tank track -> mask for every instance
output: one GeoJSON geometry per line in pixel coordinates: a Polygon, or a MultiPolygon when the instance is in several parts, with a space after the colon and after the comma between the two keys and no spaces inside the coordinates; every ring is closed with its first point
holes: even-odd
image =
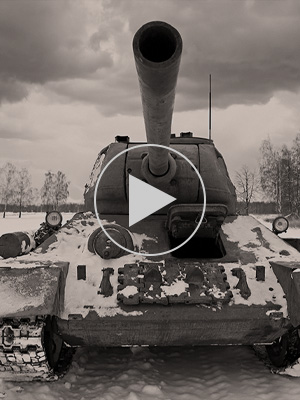
{"type": "Polygon", "coordinates": [[[44,381],[55,381],[61,377],[66,373],[67,369],[71,362],[73,350],[64,345],[60,355],[60,359],[55,370],[50,366],[48,361],[43,336],[43,332],[46,322],[46,317],[37,317],[39,318],[13,319],[0,319],[1,340],[0,347],[0,379],[8,381],[31,381],[35,380],[44,381]]]}

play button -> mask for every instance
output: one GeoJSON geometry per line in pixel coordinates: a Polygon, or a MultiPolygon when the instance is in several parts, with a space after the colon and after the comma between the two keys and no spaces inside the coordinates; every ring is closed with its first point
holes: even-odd
{"type": "Polygon", "coordinates": [[[176,200],[176,198],[167,194],[164,192],[138,179],[131,175],[129,175],[129,227],[130,227],[150,215],[176,200]]]}
{"type": "MultiPolygon", "coordinates": [[[[147,256],[158,257],[175,252],[186,244],[195,234],[200,227],[206,210],[206,193],[203,181],[194,162],[176,149],[156,144],[141,144],[128,147],[113,156],[106,155],[101,165],[101,170],[94,188],[94,208],[97,219],[102,230],[107,237],[108,243],[113,243],[125,252],[143,257],[147,256]],[[172,196],[141,180],[143,176],[141,172],[141,161],[145,153],[151,146],[166,149],[173,157],[179,166],[178,173],[178,181],[182,182],[183,188],[185,184],[185,171],[191,168],[194,172],[194,176],[199,178],[199,184],[195,180],[195,185],[201,187],[203,200],[201,216],[197,216],[195,229],[184,241],[174,242],[175,246],[171,248],[170,237],[167,226],[170,211],[164,208],[175,201],[184,207],[191,203],[188,190],[184,193],[170,183],[169,189],[176,197],[172,196]],[[115,225],[123,231],[127,231],[127,237],[131,238],[134,248],[125,245],[116,239],[116,235],[111,235],[111,225],[115,225]],[[98,207],[102,200],[107,208],[105,212],[100,213],[98,207]],[[155,213],[155,218],[148,217],[155,213]],[[112,176],[116,181],[112,183],[112,176]],[[129,158],[127,153],[132,153],[129,158]],[[106,178],[102,180],[104,174],[106,178]],[[136,178],[138,175],[141,179],[136,178]]],[[[187,183],[186,188],[190,187],[191,183],[187,183]]]]}

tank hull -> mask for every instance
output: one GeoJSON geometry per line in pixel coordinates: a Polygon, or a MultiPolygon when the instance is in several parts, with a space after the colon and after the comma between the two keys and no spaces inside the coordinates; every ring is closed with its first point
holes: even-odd
{"type": "Polygon", "coordinates": [[[268,315],[269,311],[275,309],[265,306],[230,306],[224,307],[220,310],[195,306],[175,305],[167,307],[156,305],[147,306],[141,305],[137,307],[126,307],[122,309],[129,314],[137,311],[143,315],[131,316],[118,316],[99,318],[96,312],[90,312],[86,318],[82,319],[58,320],[59,330],[66,342],[73,346],[92,346],[109,347],[138,345],[143,346],[174,346],[197,345],[239,345],[268,344],[284,334],[291,326],[289,321],[282,317],[282,314],[268,315]]]}
{"type": "MultiPolygon", "coordinates": [[[[298,251],[283,241],[252,217],[226,217],[220,230],[221,246],[218,253],[208,242],[202,248],[203,238],[197,237],[196,253],[191,252],[195,246],[186,248],[179,254],[172,253],[161,257],[150,257],[126,254],[118,258],[105,260],[93,251],[89,243],[90,238],[99,227],[95,214],[88,212],[78,214],[30,254],[0,261],[0,285],[3,296],[0,308],[0,330],[2,336],[0,374],[4,379],[15,379],[18,369],[18,379],[57,379],[58,375],[46,359],[61,360],[61,352],[51,354],[53,339],[61,347],[63,342],[70,346],[98,346],[105,347],[128,346],[237,345],[269,344],[300,326],[300,255],[298,251]],[[49,317],[54,324],[49,327],[48,339],[45,343],[45,331],[49,317]],[[37,365],[32,369],[28,367],[29,359],[37,365]],[[35,351],[30,350],[34,345],[35,351]]],[[[151,252],[170,244],[166,231],[164,215],[155,215],[143,225],[136,224],[131,233],[133,242],[136,250],[151,252]]],[[[105,215],[105,223],[125,225],[126,215],[105,215]]]]}

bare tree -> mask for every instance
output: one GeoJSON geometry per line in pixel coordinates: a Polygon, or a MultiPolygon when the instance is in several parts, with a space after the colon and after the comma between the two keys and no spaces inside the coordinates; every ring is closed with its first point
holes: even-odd
{"type": "Polygon", "coordinates": [[[293,212],[293,207],[295,191],[294,184],[294,170],[292,160],[292,151],[285,145],[283,145],[280,152],[280,160],[279,160],[281,180],[281,196],[282,212],[293,212]]]}
{"type": "Polygon", "coordinates": [[[40,192],[37,188],[34,187],[32,191],[32,204],[38,206],[42,205],[41,204],[41,201],[40,192]]]}
{"type": "Polygon", "coordinates": [[[300,214],[300,133],[298,133],[293,143],[293,145],[291,151],[292,162],[293,170],[293,186],[294,190],[293,203],[293,212],[296,212],[299,216],[300,214]]]}
{"type": "Polygon", "coordinates": [[[55,177],[54,194],[54,201],[55,199],[54,205],[55,209],[58,209],[60,204],[63,204],[67,199],[69,195],[68,187],[69,187],[70,182],[68,182],[66,176],[63,172],[59,171],[58,171],[55,177]]]}
{"type": "Polygon", "coordinates": [[[255,171],[251,171],[247,165],[244,165],[241,170],[236,172],[235,182],[237,189],[237,194],[240,200],[245,203],[245,211],[246,215],[249,215],[249,208],[250,204],[258,190],[259,185],[257,177],[255,171]]]}
{"type": "Polygon", "coordinates": [[[31,183],[31,177],[27,169],[28,168],[23,168],[19,171],[17,171],[15,199],[19,207],[19,218],[21,218],[22,214],[22,210],[23,206],[29,204],[33,199],[33,189],[31,183]]]}
{"type": "Polygon", "coordinates": [[[282,181],[281,160],[279,151],[273,148],[270,139],[268,139],[263,141],[260,150],[261,155],[260,166],[260,181],[262,189],[265,195],[269,198],[276,202],[277,212],[282,213],[282,181]]]}
{"type": "Polygon", "coordinates": [[[53,207],[54,201],[54,187],[55,175],[50,171],[48,171],[45,175],[45,179],[44,184],[41,189],[41,195],[42,203],[46,206],[46,210],[48,213],[50,206],[53,207]]]}
{"type": "Polygon", "coordinates": [[[46,205],[46,211],[49,211],[50,206],[55,209],[58,209],[60,205],[64,203],[67,199],[69,195],[68,187],[70,183],[67,179],[65,174],[63,172],[59,171],[55,174],[49,171],[45,175],[45,181],[43,186],[41,190],[41,195],[42,203],[46,205]]]}
{"type": "Polygon", "coordinates": [[[260,173],[261,186],[266,196],[276,202],[278,213],[300,212],[300,133],[298,133],[291,148],[288,148],[285,144],[279,149],[274,148],[269,139],[263,141],[261,148],[260,173]]]}
{"type": "Polygon", "coordinates": [[[16,168],[12,163],[8,163],[3,166],[5,167],[0,168],[0,194],[2,202],[4,203],[3,217],[4,219],[6,215],[7,205],[12,204],[14,201],[16,186],[16,168]]]}

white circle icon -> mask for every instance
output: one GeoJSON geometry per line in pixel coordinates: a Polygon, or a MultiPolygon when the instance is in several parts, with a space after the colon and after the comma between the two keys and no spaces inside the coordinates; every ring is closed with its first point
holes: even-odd
{"type": "MultiPolygon", "coordinates": [[[[178,151],[172,148],[163,145],[153,144],[142,144],[140,145],[133,146],[122,151],[112,158],[105,166],[101,172],[97,180],[94,193],[94,207],[96,216],[100,226],[103,231],[106,235],[113,243],[124,251],[132,254],[145,257],[146,256],[162,256],[168,254],[177,250],[186,244],[196,233],[198,229],[199,229],[204,217],[206,208],[206,193],[204,184],[201,176],[199,172],[192,162],[184,155],[178,151]],[[198,222],[194,230],[186,240],[181,243],[177,246],[166,251],[161,252],[157,253],[151,253],[139,252],[128,249],[120,244],[114,240],[106,230],[104,225],[102,223],[97,208],[97,193],[99,184],[102,177],[105,172],[110,165],[120,156],[128,152],[138,148],[142,148],[145,147],[157,147],[162,148],[167,150],[171,153],[174,153],[183,158],[187,162],[188,162],[197,175],[201,185],[203,193],[203,206],[200,219],[197,218],[198,222]]],[[[156,191],[158,189],[152,188],[156,191]]]]}

